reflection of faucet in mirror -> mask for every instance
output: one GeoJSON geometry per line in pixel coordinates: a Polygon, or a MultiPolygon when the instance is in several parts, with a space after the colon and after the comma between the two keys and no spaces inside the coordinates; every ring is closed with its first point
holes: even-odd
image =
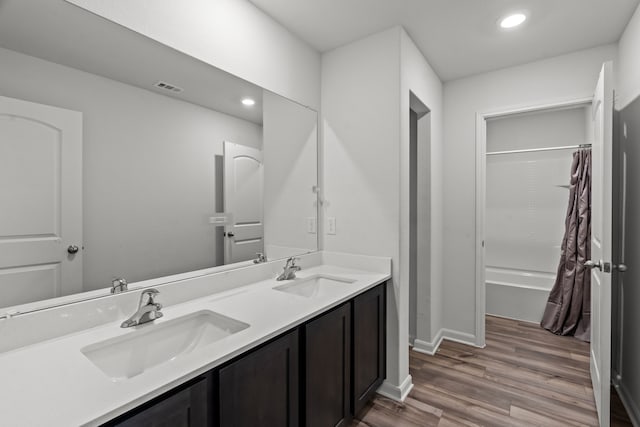
{"type": "Polygon", "coordinates": [[[120,327],[125,328],[135,326],[150,322],[163,316],[163,313],[160,311],[163,306],[159,303],[155,303],[154,298],[160,293],[155,289],[151,288],[142,291],[136,312],[129,318],[122,323],[120,327]],[[143,306],[143,302],[146,296],[148,297],[148,301],[143,306]]]}
{"type": "Polygon", "coordinates": [[[126,279],[122,278],[116,278],[114,279],[113,279],[111,288],[110,292],[111,294],[115,294],[124,292],[128,290],[128,283],[126,279]]]}
{"type": "Polygon", "coordinates": [[[266,256],[261,252],[257,252],[259,253],[256,253],[256,257],[253,261],[254,264],[257,264],[266,262],[267,260],[266,256]]]}
{"type": "Polygon", "coordinates": [[[280,281],[287,280],[291,280],[296,278],[295,272],[302,270],[300,266],[295,265],[295,262],[300,258],[293,257],[288,258],[281,274],[276,277],[276,280],[280,281]]]}

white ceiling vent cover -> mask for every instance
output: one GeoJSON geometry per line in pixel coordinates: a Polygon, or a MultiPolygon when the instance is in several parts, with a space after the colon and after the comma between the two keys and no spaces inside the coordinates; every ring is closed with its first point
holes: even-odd
{"type": "Polygon", "coordinates": [[[179,87],[163,81],[159,81],[154,84],[154,86],[163,90],[169,91],[175,93],[179,93],[183,92],[183,89],[179,87]]]}

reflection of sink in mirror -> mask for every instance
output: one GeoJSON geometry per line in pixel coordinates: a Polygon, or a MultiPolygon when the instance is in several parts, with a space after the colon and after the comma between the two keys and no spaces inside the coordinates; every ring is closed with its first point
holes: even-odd
{"type": "Polygon", "coordinates": [[[184,354],[190,353],[249,327],[247,324],[211,311],[201,311],[184,316],[158,324],[150,324],[141,326],[135,332],[87,346],[81,350],[88,359],[114,381],[119,381],[134,377],[149,369],[164,363],[172,361],[184,354]]]}
{"type": "Polygon", "coordinates": [[[348,279],[333,276],[323,275],[315,275],[305,278],[301,278],[295,279],[289,283],[274,287],[273,289],[276,290],[309,298],[321,298],[327,296],[335,295],[335,291],[340,291],[346,286],[356,281],[348,279]]]}

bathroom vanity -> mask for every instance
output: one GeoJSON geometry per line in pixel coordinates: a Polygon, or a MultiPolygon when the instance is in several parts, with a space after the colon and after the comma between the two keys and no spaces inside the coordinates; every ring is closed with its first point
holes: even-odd
{"type": "Polygon", "coordinates": [[[105,424],[109,426],[152,426],[161,425],[184,426],[298,426],[327,426],[346,425],[351,417],[361,409],[384,380],[385,364],[385,282],[286,332],[264,344],[235,358],[231,361],[189,381],[105,424]]]}
{"type": "MultiPolygon", "coordinates": [[[[370,399],[385,378],[385,303],[387,282],[390,277],[390,259],[319,252],[301,257],[301,270],[293,280],[276,281],[274,277],[282,268],[283,260],[158,286],[157,300],[163,303],[163,317],[143,325],[125,328],[119,326],[136,304],[141,291],[137,290],[111,297],[79,303],[50,310],[49,321],[58,336],[0,353],[0,375],[5,385],[0,392],[0,425],[242,426],[270,425],[295,426],[345,425],[370,399]],[[117,313],[112,320],[94,327],[68,332],[69,318],[100,316],[108,312],[117,313]]],[[[29,314],[0,321],[0,328],[6,331],[28,320],[29,314]]]]}

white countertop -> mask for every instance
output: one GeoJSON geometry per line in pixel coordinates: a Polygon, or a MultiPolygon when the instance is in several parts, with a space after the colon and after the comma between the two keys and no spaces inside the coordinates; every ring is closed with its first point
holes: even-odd
{"type": "MultiPolygon", "coordinates": [[[[159,365],[129,379],[115,382],[94,365],[80,350],[86,346],[112,338],[136,333],[136,328],[120,328],[121,319],[0,354],[0,426],[56,426],[99,425],[219,365],[390,278],[390,272],[368,271],[334,265],[323,264],[300,271],[297,275],[300,279],[316,274],[326,274],[356,281],[334,294],[315,298],[309,298],[271,289],[284,283],[270,279],[227,290],[163,308],[164,316],[153,323],[160,324],[200,310],[210,310],[249,324],[248,328],[187,354],[181,355],[174,360],[159,365]]],[[[153,327],[152,323],[138,328],[153,327]]],[[[162,303],[162,291],[157,300],[162,303]]]]}

